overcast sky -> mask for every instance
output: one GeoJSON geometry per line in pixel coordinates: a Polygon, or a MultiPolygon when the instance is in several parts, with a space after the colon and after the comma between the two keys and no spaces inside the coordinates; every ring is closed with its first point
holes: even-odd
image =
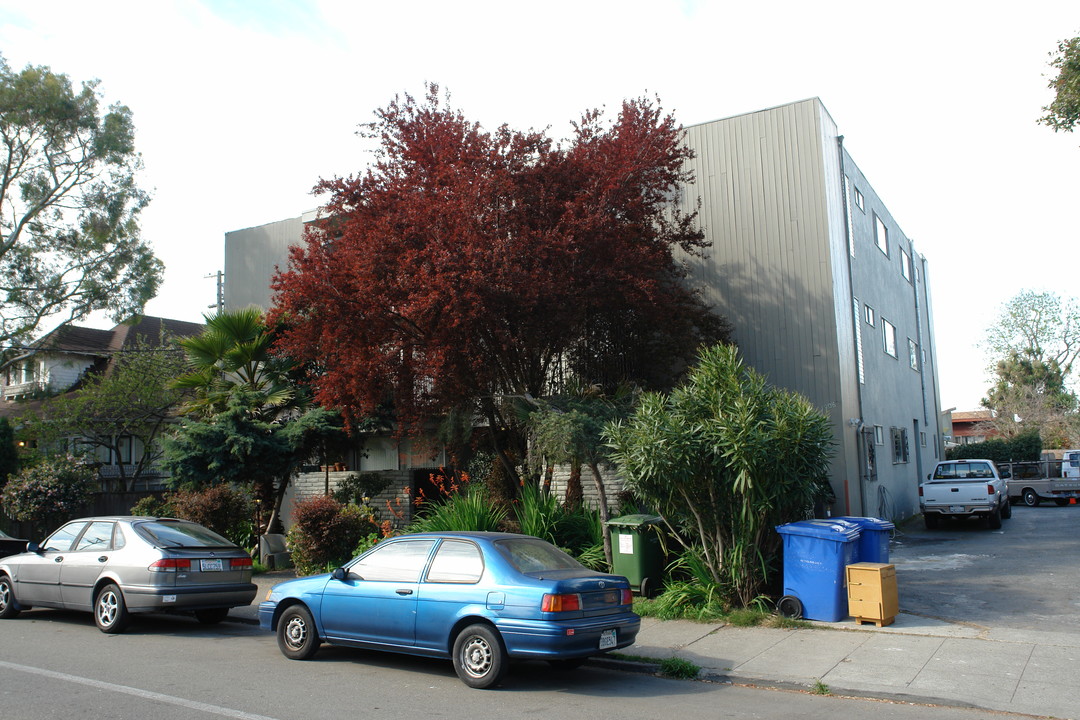
{"type": "Polygon", "coordinates": [[[654,93],[684,126],[819,96],[845,136],[845,146],[929,265],[943,408],[975,409],[988,384],[980,338],[1005,301],[1023,288],[1079,297],[1080,134],[1055,133],[1035,122],[1050,99],[1048,56],[1059,40],[1080,34],[1080,1],[1030,0],[1025,3],[833,1],[731,2],[701,0],[496,2],[293,0],[156,0],[112,1],[0,0],[0,49],[13,69],[44,64],[79,81],[98,78],[106,98],[132,108],[153,202],[143,215],[143,232],[167,267],[163,291],[146,308],[151,315],[198,321],[214,299],[213,273],[223,268],[223,233],[299,215],[319,203],[309,190],[319,178],[358,172],[371,158],[354,131],[397,93],[422,94],[426,80],[450,89],[452,104],[485,126],[548,127],[557,138],[583,110],[601,105],[615,111],[624,98],[654,93]]]}

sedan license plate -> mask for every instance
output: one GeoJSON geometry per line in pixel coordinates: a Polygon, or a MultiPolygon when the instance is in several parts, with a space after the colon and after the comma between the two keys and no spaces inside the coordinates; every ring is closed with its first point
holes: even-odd
{"type": "Polygon", "coordinates": [[[600,637],[599,646],[600,650],[608,649],[616,647],[617,643],[616,629],[603,630],[600,637]]]}
{"type": "Polygon", "coordinates": [[[954,506],[949,507],[950,512],[955,513],[961,513],[965,511],[965,506],[954,506]]]}
{"type": "Polygon", "coordinates": [[[200,560],[200,570],[203,572],[219,572],[223,571],[223,561],[220,559],[204,559],[200,560]]]}

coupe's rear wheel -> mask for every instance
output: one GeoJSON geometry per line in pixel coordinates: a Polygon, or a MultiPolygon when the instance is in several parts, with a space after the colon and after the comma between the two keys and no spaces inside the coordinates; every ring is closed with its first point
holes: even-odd
{"type": "Polygon", "coordinates": [[[121,633],[127,627],[130,617],[120,589],[114,584],[109,584],[102,588],[94,601],[94,615],[96,624],[101,631],[110,634],[121,633]]]}
{"type": "Polygon", "coordinates": [[[313,619],[307,608],[301,605],[294,605],[285,610],[278,622],[277,635],[279,649],[286,657],[296,660],[306,660],[311,658],[317,651],[321,642],[318,635],[313,619]]]}
{"type": "Polygon", "coordinates": [[[20,609],[17,607],[11,581],[9,577],[5,576],[0,576],[0,619],[14,618],[20,613],[20,609]]]}
{"type": "Polygon", "coordinates": [[[465,628],[456,638],[453,651],[453,661],[456,673],[463,682],[470,687],[484,689],[498,684],[505,673],[507,665],[507,656],[500,637],[492,627],[480,623],[465,628]]]}
{"type": "Polygon", "coordinates": [[[1026,489],[1023,493],[1023,501],[1026,506],[1033,507],[1039,505],[1040,499],[1036,492],[1031,489],[1026,489]]]}
{"type": "Polygon", "coordinates": [[[229,608],[214,608],[195,611],[195,616],[199,623],[206,625],[212,625],[217,624],[225,620],[229,612],[229,608]]]}

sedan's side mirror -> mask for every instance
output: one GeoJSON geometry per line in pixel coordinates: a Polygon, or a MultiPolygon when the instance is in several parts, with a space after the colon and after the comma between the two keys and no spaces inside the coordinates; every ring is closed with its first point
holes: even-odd
{"type": "Polygon", "coordinates": [[[32,553],[40,555],[44,553],[41,548],[36,542],[31,541],[27,543],[26,552],[32,553]]]}

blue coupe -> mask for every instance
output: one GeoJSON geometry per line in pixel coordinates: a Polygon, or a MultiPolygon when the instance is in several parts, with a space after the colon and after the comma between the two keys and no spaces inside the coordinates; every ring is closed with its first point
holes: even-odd
{"type": "Polygon", "coordinates": [[[499,683],[510,659],[543,659],[560,668],[574,668],[590,656],[634,644],[641,620],[632,610],[632,594],[627,578],[591,571],[551,544],[535,537],[506,533],[452,532],[406,535],[386,540],[334,572],[275,584],[258,608],[261,627],[276,632],[280,651],[290,659],[310,659],[323,641],[332,644],[451,659],[458,676],[472,688],[489,688],[499,683]]]}

